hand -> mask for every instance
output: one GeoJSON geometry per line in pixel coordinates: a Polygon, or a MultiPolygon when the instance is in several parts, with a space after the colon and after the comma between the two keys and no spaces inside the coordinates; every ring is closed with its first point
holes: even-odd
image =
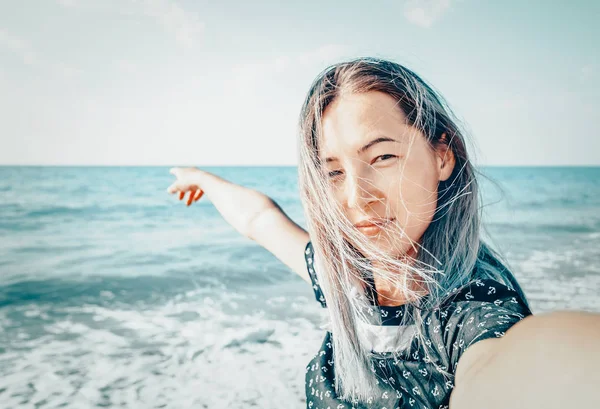
{"type": "Polygon", "coordinates": [[[179,200],[182,200],[189,191],[189,196],[187,200],[187,206],[190,206],[192,203],[197,201],[203,196],[204,192],[200,187],[198,183],[198,177],[202,170],[193,167],[183,168],[174,167],[170,171],[177,179],[173,184],[168,187],[167,192],[171,194],[179,193],[179,200]]]}

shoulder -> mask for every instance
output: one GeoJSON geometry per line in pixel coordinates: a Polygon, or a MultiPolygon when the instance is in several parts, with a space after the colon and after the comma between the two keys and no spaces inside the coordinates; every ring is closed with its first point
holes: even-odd
{"type": "Polygon", "coordinates": [[[446,317],[443,337],[451,367],[454,371],[459,360],[465,351],[474,344],[489,339],[497,339],[503,337],[508,329],[526,317],[532,314],[528,306],[514,290],[499,282],[492,280],[477,280],[457,291],[445,307],[446,317]]]}
{"type": "Polygon", "coordinates": [[[451,302],[477,301],[482,302],[489,302],[499,304],[508,301],[525,305],[525,302],[519,297],[518,293],[504,284],[492,279],[476,279],[464,287],[454,290],[449,300],[451,302]]]}

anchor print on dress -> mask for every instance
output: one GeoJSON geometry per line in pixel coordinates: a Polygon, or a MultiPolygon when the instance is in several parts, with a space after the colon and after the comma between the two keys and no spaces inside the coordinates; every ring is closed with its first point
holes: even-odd
{"type": "Polygon", "coordinates": [[[464,345],[464,341],[465,340],[461,339],[460,340],[453,343],[453,347],[456,349],[462,348],[464,345]]]}
{"type": "MultiPolygon", "coordinates": [[[[431,314],[425,317],[424,324],[430,328],[434,326],[435,331],[431,331],[431,334],[436,333],[439,335],[425,340],[424,344],[429,348],[434,345],[441,351],[448,347],[442,340],[447,340],[444,333],[439,333],[445,331],[448,324],[447,317],[454,317],[459,314],[467,319],[458,319],[450,325],[451,335],[458,331],[453,347],[464,349],[467,343],[465,336],[470,340],[475,340],[479,339],[487,332],[496,336],[502,336],[506,330],[505,325],[515,321],[519,315],[519,319],[522,314],[518,315],[513,306],[520,303],[518,297],[506,297],[495,301],[493,297],[490,299],[483,301],[483,305],[477,303],[475,307],[464,305],[458,305],[453,309],[451,308],[444,311],[437,309],[431,314]],[[480,321],[484,314],[480,313],[481,309],[492,314],[488,315],[484,320],[480,321]],[[509,304],[511,307],[506,309],[509,304]],[[504,304],[505,308],[501,308],[504,304]],[[494,328],[498,325],[502,326],[494,328]],[[444,317],[445,319],[437,317],[444,317]]],[[[401,395],[404,399],[396,404],[400,407],[386,405],[387,409],[400,409],[402,401],[408,407],[412,409],[420,409],[426,407],[441,409],[449,409],[447,405],[440,405],[440,401],[447,397],[446,395],[450,393],[454,386],[452,381],[441,380],[437,382],[433,381],[427,389],[419,390],[421,395],[427,395],[432,401],[429,406],[424,402],[422,403],[416,395],[418,393],[410,393],[406,388],[402,388],[400,379],[405,379],[406,387],[411,390],[416,383],[412,379],[420,379],[435,374],[434,376],[441,376],[436,373],[442,371],[446,372],[447,370],[436,364],[438,358],[432,359],[426,354],[415,354],[414,359],[421,355],[420,359],[428,365],[432,364],[436,371],[427,367],[415,368],[419,371],[417,376],[409,369],[403,372],[405,359],[412,361],[414,350],[409,353],[404,353],[401,361],[394,359],[398,367],[400,374],[404,373],[402,378],[394,377],[380,380],[389,385],[388,400],[391,396],[393,390],[397,395],[401,395]],[[412,405],[406,404],[410,397],[412,405]],[[434,406],[434,402],[439,402],[435,405],[434,406]],[[425,392],[429,389],[429,393],[425,392]]],[[[317,387],[318,391],[315,395],[324,399],[330,398],[336,400],[334,392],[326,391],[330,394],[324,394],[319,390],[331,388],[331,384],[324,388],[322,382],[324,378],[322,375],[324,371],[319,371],[315,375],[315,379],[310,385],[317,387]]],[[[490,287],[497,289],[496,294],[501,291],[504,291],[504,287],[495,286],[489,286],[489,283],[484,281],[485,284],[481,283],[475,285],[482,288],[476,291],[474,286],[469,293],[475,296],[475,300],[479,294],[483,295],[488,291],[490,287]]],[[[398,310],[393,314],[375,307],[368,313],[374,313],[379,312],[381,316],[387,318],[393,315],[397,317],[402,316],[402,311],[398,310]]],[[[381,395],[382,390],[371,404],[381,408],[383,407],[377,405],[377,398],[385,399],[385,395],[381,395]]],[[[348,404],[339,407],[357,409],[355,405],[350,405],[349,401],[348,404]]],[[[324,363],[318,365],[312,366],[313,369],[321,367],[328,366],[324,363]]],[[[333,369],[333,362],[328,362],[330,371],[333,369]]],[[[334,409],[335,405],[328,408],[326,404],[322,409],[334,409]]],[[[310,409],[316,409],[316,404],[316,400],[310,409]]],[[[330,352],[333,345],[326,345],[330,352]]],[[[310,397],[310,387],[307,391],[310,397]]],[[[332,371],[327,374],[332,376],[332,371]]],[[[324,356],[319,352],[318,356],[324,356]]],[[[384,363],[377,360],[379,364],[384,363]]],[[[325,379],[325,382],[332,382],[325,379]]],[[[472,300],[468,297],[465,298],[472,300]]],[[[471,302],[469,304],[475,304],[471,302]]],[[[309,382],[307,377],[307,383],[309,382]]]]}

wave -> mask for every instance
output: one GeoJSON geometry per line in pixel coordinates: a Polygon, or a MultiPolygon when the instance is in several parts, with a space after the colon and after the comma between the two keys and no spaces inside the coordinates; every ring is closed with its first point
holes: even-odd
{"type": "Polygon", "coordinates": [[[49,303],[63,306],[87,304],[103,305],[116,303],[127,304],[133,304],[141,302],[150,302],[165,301],[179,294],[200,288],[207,292],[213,291],[220,286],[212,280],[202,280],[202,276],[186,277],[168,275],[163,276],[147,276],[125,277],[94,276],[83,279],[51,278],[40,280],[26,280],[0,286],[0,307],[11,306],[33,302],[42,304],[49,303]]]}
{"type": "Polygon", "coordinates": [[[586,225],[578,224],[562,224],[540,223],[531,223],[529,224],[525,223],[503,222],[488,222],[486,224],[489,228],[506,232],[547,233],[570,233],[591,234],[600,233],[600,223],[594,223],[586,225]]]}

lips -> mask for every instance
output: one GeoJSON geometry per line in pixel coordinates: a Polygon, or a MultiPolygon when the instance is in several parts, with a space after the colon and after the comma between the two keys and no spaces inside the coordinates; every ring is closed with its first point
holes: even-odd
{"type": "Polygon", "coordinates": [[[379,219],[375,220],[371,219],[370,220],[361,222],[356,224],[355,227],[364,235],[368,237],[379,237],[387,225],[395,219],[379,219]]]}
{"type": "Polygon", "coordinates": [[[396,219],[369,219],[360,222],[354,225],[355,227],[360,229],[377,227],[381,227],[396,219]]]}

